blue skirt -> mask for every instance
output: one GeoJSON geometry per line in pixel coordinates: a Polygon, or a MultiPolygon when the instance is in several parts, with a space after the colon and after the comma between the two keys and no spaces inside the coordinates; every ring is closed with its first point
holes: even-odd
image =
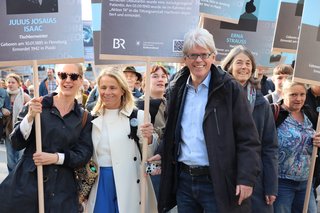
{"type": "Polygon", "coordinates": [[[114,179],[113,171],[112,167],[100,167],[99,181],[98,186],[96,200],[94,209],[94,213],[119,213],[115,184],[114,179]]]}

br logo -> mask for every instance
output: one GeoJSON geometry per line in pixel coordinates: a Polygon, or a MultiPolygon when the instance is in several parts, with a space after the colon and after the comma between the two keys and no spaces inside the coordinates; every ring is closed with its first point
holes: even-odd
{"type": "Polygon", "coordinates": [[[125,40],[120,38],[114,38],[113,41],[113,49],[120,49],[118,48],[126,49],[124,45],[125,44],[125,40]]]}

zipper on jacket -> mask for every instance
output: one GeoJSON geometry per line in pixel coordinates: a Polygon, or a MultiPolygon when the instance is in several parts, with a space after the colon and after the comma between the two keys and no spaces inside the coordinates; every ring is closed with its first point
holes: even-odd
{"type": "Polygon", "coordinates": [[[218,124],[217,112],[216,108],[214,108],[214,112],[215,118],[217,129],[218,135],[220,135],[219,122],[218,124]]]}
{"type": "Polygon", "coordinates": [[[176,154],[177,152],[176,159],[177,161],[178,159],[180,154],[181,148],[181,142],[178,142],[178,146],[177,144],[178,148],[177,146],[177,151],[176,154]]]}

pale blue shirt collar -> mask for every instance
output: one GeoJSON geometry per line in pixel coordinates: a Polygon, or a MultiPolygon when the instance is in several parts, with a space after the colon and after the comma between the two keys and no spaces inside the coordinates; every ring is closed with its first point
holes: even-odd
{"type": "MultiPolygon", "coordinates": [[[[210,81],[211,77],[211,72],[209,71],[208,75],[206,77],[202,82],[200,85],[202,85],[208,88],[209,88],[210,81]]],[[[186,84],[188,88],[194,88],[194,85],[193,87],[192,82],[191,75],[190,75],[187,80],[186,84]]]]}

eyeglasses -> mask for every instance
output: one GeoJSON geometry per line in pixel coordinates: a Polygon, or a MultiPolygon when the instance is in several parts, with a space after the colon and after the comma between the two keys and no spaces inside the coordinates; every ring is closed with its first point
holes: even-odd
{"type": "Polygon", "coordinates": [[[198,58],[199,57],[204,60],[204,59],[208,59],[212,54],[213,53],[205,53],[203,54],[195,54],[185,55],[186,57],[192,60],[197,60],[198,58]]]}
{"type": "Polygon", "coordinates": [[[61,80],[63,80],[67,79],[68,75],[72,81],[74,81],[78,80],[79,77],[81,77],[80,74],[74,73],[68,73],[62,72],[58,72],[58,75],[61,80]]]}

